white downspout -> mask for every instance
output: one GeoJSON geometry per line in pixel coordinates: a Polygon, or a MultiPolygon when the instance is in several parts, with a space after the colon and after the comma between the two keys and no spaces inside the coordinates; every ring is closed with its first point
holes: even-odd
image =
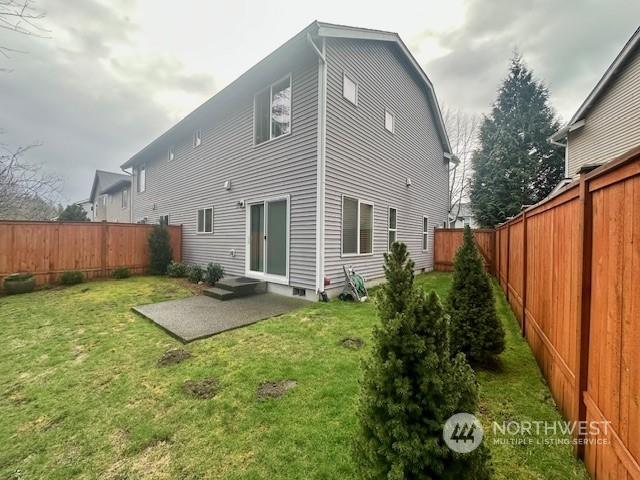
{"type": "Polygon", "coordinates": [[[316,293],[321,296],[324,292],[324,261],[325,257],[324,253],[325,244],[324,240],[325,228],[325,193],[326,127],[326,98],[327,68],[325,39],[322,38],[321,51],[313,41],[310,34],[307,34],[307,40],[318,56],[318,119],[317,142],[317,188],[316,211],[316,293]]]}

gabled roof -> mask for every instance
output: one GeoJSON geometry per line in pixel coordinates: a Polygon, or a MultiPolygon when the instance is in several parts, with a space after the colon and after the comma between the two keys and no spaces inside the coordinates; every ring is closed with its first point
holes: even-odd
{"type": "Polygon", "coordinates": [[[244,73],[234,81],[201,105],[123,164],[121,168],[128,168],[142,161],[146,154],[157,150],[158,147],[183,130],[187,130],[196,119],[206,117],[208,113],[214,112],[222,102],[222,98],[246,82],[279,54],[299,42],[306,46],[306,41],[308,34],[331,38],[347,38],[359,40],[367,40],[387,42],[396,45],[411,68],[423,84],[432,110],[436,126],[446,158],[451,158],[452,153],[441,112],[432,83],[408,49],[397,33],[370,29],[346,26],[315,21],[244,73]]]}
{"type": "Polygon", "coordinates": [[[634,33],[601,78],[588,96],[568,123],[550,137],[550,140],[557,141],[566,137],[569,132],[581,127],[584,123],[583,121],[589,111],[614,80],[621,69],[624,67],[635,52],[636,48],[640,45],[640,26],[634,33]]]}
{"type": "Polygon", "coordinates": [[[123,184],[125,182],[130,185],[130,176],[125,174],[96,170],[90,194],[89,201],[94,202],[97,194],[109,193],[107,191],[112,191],[112,187],[123,184]],[[97,191],[98,183],[102,189],[98,193],[97,191]]]}

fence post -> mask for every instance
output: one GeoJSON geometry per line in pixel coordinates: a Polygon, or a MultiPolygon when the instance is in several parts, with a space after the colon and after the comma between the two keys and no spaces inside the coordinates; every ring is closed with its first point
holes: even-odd
{"type": "Polygon", "coordinates": [[[507,303],[509,303],[509,284],[510,258],[510,234],[511,224],[507,222],[506,229],[507,227],[507,231],[506,266],[505,292],[507,303]]]}
{"type": "MultiPolygon", "coordinates": [[[[574,405],[578,421],[586,420],[586,406],[583,399],[583,392],[587,390],[588,376],[589,344],[591,309],[592,237],[593,220],[592,209],[592,196],[589,190],[589,183],[584,174],[580,175],[579,194],[580,207],[579,230],[578,261],[578,301],[576,345],[576,364],[574,400],[578,405],[574,405]]],[[[578,441],[574,451],[579,458],[584,458],[584,444],[578,441]]]]}
{"type": "Polygon", "coordinates": [[[100,231],[101,235],[101,253],[100,274],[103,278],[107,276],[107,246],[108,224],[103,221],[101,225],[100,231]]]}
{"type": "Polygon", "coordinates": [[[526,310],[527,288],[527,247],[528,249],[527,240],[527,219],[526,210],[523,213],[523,248],[522,246],[523,263],[522,276],[523,274],[522,287],[522,336],[526,338],[526,310]]]}

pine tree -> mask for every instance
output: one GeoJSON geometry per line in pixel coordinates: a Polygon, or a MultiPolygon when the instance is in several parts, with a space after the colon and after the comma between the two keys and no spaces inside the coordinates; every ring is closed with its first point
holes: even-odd
{"type": "Polygon", "coordinates": [[[547,140],[559,127],[552,108],[549,104],[549,93],[546,87],[534,78],[533,73],[524,63],[521,57],[516,54],[511,61],[508,75],[502,84],[490,115],[484,118],[480,128],[479,140],[480,146],[473,154],[472,163],[474,173],[471,183],[470,193],[471,205],[477,220],[483,227],[491,227],[520,212],[522,206],[536,203],[546,197],[564,176],[564,160],[562,148],[551,144],[547,140]]]}
{"type": "Polygon", "coordinates": [[[385,274],[387,282],[377,295],[376,303],[381,325],[375,329],[372,355],[365,363],[358,409],[359,429],[354,448],[354,458],[362,478],[377,479],[489,478],[488,450],[482,445],[474,451],[463,455],[452,452],[445,444],[442,435],[443,425],[452,414],[462,412],[473,413],[477,407],[477,386],[473,372],[462,355],[452,357],[449,352],[448,319],[435,292],[426,293],[414,284],[413,272],[414,264],[409,258],[405,244],[397,242],[392,245],[390,254],[385,254],[385,274]]]}
{"type": "Polygon", "coordinates": [[[170,238],[168,230],[164,223],[159,223],[161,224],[154,225],[148,239],[150,258],[150,265],[149,269],[151,274],[160,275],[166,274],[168,266],[172,259],[172,249],[170,243],[170,238]]]}
{"type": "Polygon", "coordinates": [[[89,221],[86,211],[79,205],[75,204],[71,204],[66,207],[58,216],[58,221],[89,221]]]}
{"type": "Polygon", "coordinates": [[[485,365],[504,350],[504,331],[496,312],[492,288],[488,274],[484,271],[483,260],[477,248],[470,227],[466,226],[464,232],[464,240],[462,245],[456,253],[454,260],[453,284],[447,299],[448,309],[451,319],[451,352],[456,353],[461,352],[465,354],[468,361],[473,364],[485,365]]]}

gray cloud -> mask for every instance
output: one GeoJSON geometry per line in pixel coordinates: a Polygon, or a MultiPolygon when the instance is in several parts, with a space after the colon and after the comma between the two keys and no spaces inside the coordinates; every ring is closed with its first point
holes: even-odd
{"type": "Polygon", "coordinates": [[[64,186],[63,198],[68,202],[88,197],[95,168],[119,171],[119,165],[151,140],[171,126],[175,119],[153,96],[158,92],[201,94],[203,99],[213,94],[214,82],[210,76],[200,74],[186,75],[184,65],[174,58],[145,58],[128,67],[124,59],[113,56],[113,45],[127,43],[135,28],[126,17],[117,14],[118,8],[110,9],[93,0],[54,2],[56,6],[47,6],[47,26],[50,30],[50,39],[37,39],[17,36],[10,39],[12,47],[28,51],[23,55],[14,55],[2,64],[11,68],[11,73],[0,73],[0,125],[4,132],[2,142],[17,146],[38,142],[42,145],[29,151],[26,159],[42,164],[46,170],[62,178],[64,186]],[[71,36],[72,42],[57,42],[64,35],[71,36]],[[64,31],[56,29],[58,25],[64,25],[64,31]]]}
{"type": "MultiPolygon", "coordinates": [[[[516,48],[536,74],[549,87],[553,105],[566,119],[575,111],[638,25],[640,14],[640,2],[628,0],[572,0],[559,2],[555,0],[514,1],[510,0],[471,0],[468,4],[464,24],[458,29],[435,38],[449,53],[426,64],[426,70],[433,80],[442,103],[474,111],[488,111],[501,81],[505,76],[509,60],[516,48]]],[[[419,44],[420,40],[434,35],[427,31],[415,37],[412,43],[419,44]]]]}

